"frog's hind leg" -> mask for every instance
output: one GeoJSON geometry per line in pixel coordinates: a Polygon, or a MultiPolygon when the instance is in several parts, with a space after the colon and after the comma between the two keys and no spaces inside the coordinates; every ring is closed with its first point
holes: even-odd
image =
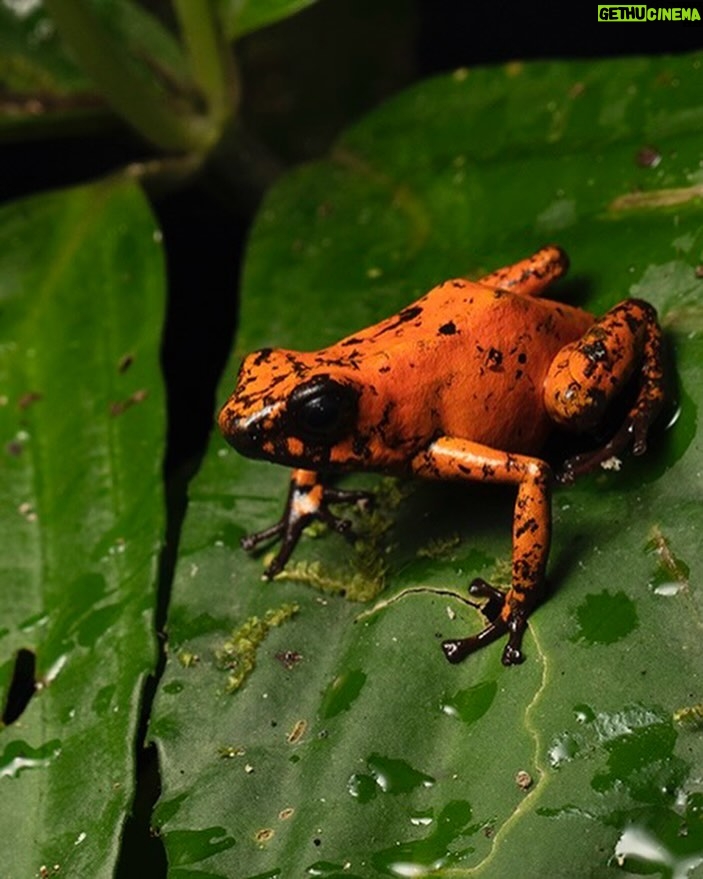
{"type": "Polygon", "coordinates": [[[456,437],[441,437],[412,460],[412,472],[419,476],[432,479],[460,479],[483,482],[512,484],[518,487],[513,523],[512,584],[505,594],[481,580],[475,580],[470,587],[471,594],[487,598],[483,613],[489,618],[488,625],[478,634],[462,639],[445,641],[442,646],[446,657],[450,662],[457,662],[507,633],[509,641],[503,651],[502,660],[505,665],[517,664],[523,661],[521,645],[529,614],[541,596],[551,534],[551,471],[546,463],[536,458],[512,454],[456,437]]]}
{"type": "Polygon", "coordinates": [[[486,276],[479,279],[478,283],[496,290],[506,291],[528,296],[540,296],[549,284],[566,273],[569,265],[568,255],[557,245],[549,245],[542,248],[531,256],[512,265],[498,270],[486,276]]]}
{"type": "Polygon", "coordinates": [[[574,456],[566,461],[559,479],[569,483],[577,476],[594,470],[604,462],[618,455],[630,445],[635,455],[640,455],[646,450],[648,430],[659,413],[665,400],[665,382],[661,332],[654,307],[642,300],[629,299],[612,308],[587,331],[582,338],[564,347],[556,356],[545,380],[544,391],[545,406],[551,418],[562,427],[579,432],[586,432],[598,426],[611,402],[619,395],[633,378],[637,381],[636,397],[621,426],[607,444],[595,451],[574,456]]]}

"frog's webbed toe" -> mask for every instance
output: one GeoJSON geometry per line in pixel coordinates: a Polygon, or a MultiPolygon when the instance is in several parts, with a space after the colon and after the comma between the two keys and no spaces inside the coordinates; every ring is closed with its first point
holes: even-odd
{"type": "Polygon", "coordinates": [[[242,547],[248,551],[255,550],[260,544],[273,540],[281,540],[281,545],[277,553],[264,572],[264,579],[272,579],[283,570],[297,544],[304,529],[315,520],[322,521],[332,530],[351,540],[355,539],[351,520],[335,515],[329,508],[329,504],[352,503],[367,506],[373,502],[373,494],[367,491],[341,489],[324,485],[317,474],[311,471],[293,470],[290,487],[283,515],[274,525],[245,536],[241,541],[242,547]]]}
{"type": "Polygon", "coordinates": [[[275,540],[281,539],[281,547],[264,571],[263,575],[264,579],[272,579],[284,568],[294,549],[307,522],[300,519],[296,520],[291,520],[285,515],[273,525],[259,531],[244,536],[240,541],[242,548],[249,552],[253,551],[258,548],[260,544],[275,540]]]}
{"type": "Polygon", "coordinates": [[[522,641],[527,622],[526,614],[519,609],[508,610],[504,599],[507,594],[478,577],[470,584],[469,591],[471,595],[488,599],[482,608],[482,612],[489,622],[478,634],[459,639],[448,639],[442,642],[442,649],[447,660],[455,665],[487,645],[507,634],[509,638],[502,655],[502,663],[507,666],[523,663],[524,659],[522,651],[522,641]]]}
{"type": "Polygon", "coordinates": [[[315,518],[322,520],[330,529],[352,541],[356,540],[357,536],[353,529],[353,524],[350,519],[338,516],[331,512],[328,505],[341,503],[354,504],[363,509],[367,509],[374,504],[374,494],[368,491],[340,489],[332,487],[324,487],[322,502],[315,518]]]}
{"type": "Polygon", "coordinates": [[[635,456],[643,455],[647,448],[647,438],[650,426],[659,409],[654,412],[648,407],[642,406],[630,413],[613,437],[605,444],[599,448],[572,456],[564,461],[560,470],[556,475],[557,481],[563,484],[572,484],[576,478],[593,472],[615,459],[630,447],[635,456]]]}

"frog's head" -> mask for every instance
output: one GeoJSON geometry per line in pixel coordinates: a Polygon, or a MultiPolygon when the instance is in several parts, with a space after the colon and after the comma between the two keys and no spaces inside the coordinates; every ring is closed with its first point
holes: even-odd
{"type": "Polygon", "coordinates": [[[345,375],[333,375],[334,370],[314,356],[278,349],[263,349],[247,356],[242,363],[234,392],[222,408],[219,417],[219,426],[226,440],[239,452],[248,457],[267,459],[288,466],[315,469],[329,465],[332,449],[351,438],[357,425],[360,391],[345,375]]]}

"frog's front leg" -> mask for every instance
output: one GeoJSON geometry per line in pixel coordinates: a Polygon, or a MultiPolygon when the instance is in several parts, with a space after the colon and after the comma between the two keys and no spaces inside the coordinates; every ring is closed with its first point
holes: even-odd
{"type": "Polygon", "coordinates": [[[508,641],[501,658],[505,665],[517,664],[523,660],[521,644],[528,616],[541,595],[551,536],[551,472],[549,466],[540,459],[503,452],[461,438],[441,437],[413,459],[412,470],[419,476],[435,479],[463,479],[483,482],[515,484],[518,488],[513,524],[512,584],[505,594],[481,580],[475,580],[470,587],[472,594],[489,598],[484,610],[490,619],[489,623],[478,635],[443,642],[443,649],[449,662],[458,662],[481,647],[507,633],[508,641]]]}
{"type": "Polygon", "coordinates": [[[289,490],[284,512],[280,520],[272,526],[244,537],[241,541],[242,548],[250,552],[260,544],[273,539],[281,539],[281,545],[279,551],[265,570],[264,577],[270,580],[283,569],[296,546],[304,528],[316,519],[323,521],[333,530],[348,537],[352,536],[350,520],[335,516],[328,508],[329,503],[356,503],[362,501],[369,502],[373,496],[366,491],[340,489],[325,485],[319,473],[303,469],[294,469],[291,474],[289,490]]]}
{"type": "Polygon", "coordinates": [[[661,409],[665,399],[665,381],[662,348],[662,335],[653,306],[643,300],[629,299],[612,308],[588,330],[582,338],[566,346],[556,356],[545,380],[544,391],[545,406],[550,417],[561,426],[581,433],[597,427],[610,403],[619,395],[631,380],[637,381],[636,397],[620,428],[606,445],[596,451],[575,456],[565,462],[563,471],[558,478],[569,483],[577,476],[592,471],[608,459],[618,455],[630,444],[635,455],[641,455],[646,449],[648,431],[661,409]]]}

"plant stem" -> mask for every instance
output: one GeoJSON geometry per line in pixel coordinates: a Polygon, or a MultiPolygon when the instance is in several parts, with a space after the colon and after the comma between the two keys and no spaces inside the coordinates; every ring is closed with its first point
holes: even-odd
{"type": "Polygon", "coordinates": [[[226,123],[235,113],[239,102],[240,92],[239,79],[232,52],[226,41],[212,0],[173,0],[173,6],[179,22],[184,43],[189,59],[191,75],[206,97],[209,113],[218,131],[222,131],[226,123]]]}
{"type": "Polygon", "coordinates": [[[140,72],[134,59],[129,56],[128,47],[119,45],[106,30],[86,0],[43,0],[62,37],[73,53],[78,63],[94,81],[112,107],[146,139],[159,148],[171,151],[205,153],[217,138],[218,132],[213,126],[213,120],[194,111],[190,113],[179,112],[170,100],[166,99],[150,77],[140,72]]]}

